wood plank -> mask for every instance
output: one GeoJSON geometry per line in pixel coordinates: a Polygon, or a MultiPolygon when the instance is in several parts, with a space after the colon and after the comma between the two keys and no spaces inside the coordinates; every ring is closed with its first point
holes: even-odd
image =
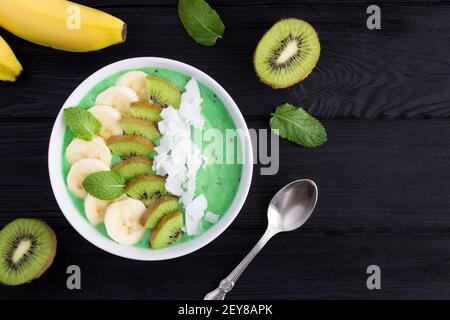
{"type": "MultiPolygon", "coordinates": [[[[274,239],[244,274],[230,298],[240,299],[361,298],[448,298],[449,265],[446,261],[450,253],[448,242],[450,219],[448,208],[450,141],[442,138],[450,135],[448,120],[423,120],[378,120],[374,121],[338,120],[324,121],[329,134],[329,142],[316,150],[306,150],[285,141],[280,144],[280,172],[275,176],[260,176],[256,167],[252,187],[244,208],[230,228],[214,242],[193,254],[175,260],[149,263],[125,260],[103,252],[83,239],[68,223],[60,212],[51,192],[47,171],[46,151],[51,128],[51,122],[2,122],[0,126],[0,178],[0,226],[17,217],[35,217],[45,219],[57,232],[59,244],[55,265],[40,279],[26,286],[15,288],[0,287],[0,299],[24,298],[43,298],[43,289],[49,298],[70,299],[83,298],[198,299],[213,288],[240,260],[264,231],[266,206],[273,194],[283,185],[295,179],[309,177],[317,181],[320,191],[318,207],[312,218],[300,231],[281,235],[274,239]],[[372,263],[382,267],[382,292],[372,292],[365,288],[365,268],[372,263]],[[65,268],[72,263],[82,268],[82,291],[68,291],[65,286],[65,268]],[[104,266],[115,266],[106,272],[104,266]]],[[[267,118],[248,121],[251,128],[267,128],[267,118]]]]}
{"type": "MultiPolygon", "coordinates": [[[[318,0],[243,0],[209,0],[207,1],[212,7],[217,8],[229,6],[279,6],[306,5],[328,5],[351,4],[363,4],[367,6],[373,4],[363,0],[332,0],[330,1],[318,0]]],[[[178,0],[116,0],[112,2],[105,3],[103,0],[79,0],[78,3],[98,8],[125,7],[176,7],[178,3],[178,0]]],[[[443,3],[450,2],[447,0],[380,0],[375,4],[392,4],[405,3],[409,4],[414,3],[420,4],[437,3],[443,3]]]]}
{"type": "Polygon", "coordinates": [[[7,38],[25,67],[23,77],[15,84],[0,84],[0,119],[52,119],[73,89],[84,79],[102,66],[121,59],[137,56],[161,56],[186,62],[208,73],[224,86],[237,102],[245,116],[266,116],[279,104],[289,102],[300,105],[321,118],[351,117],[364,118],[397,118],[449,117],[450,113],[450,91],[443,89],[450,86],[450,67],[448,56],[450,41],[448,37],[450,5],[447,1],[427,5],[394,3],[383,5],[383,30],[374,32],[365,28],[365,9],[367,4],[346,4],[328,5],[311,3],[281,6],[224,6],[220,11],[227,28],[224,38],[215,47],[207,48],[198,45],[188,37],[180,24],[175,10],[171,7],[143,7],[138,10],[120,5],[106,10],[129,22],[129,37],[125,44],[109,48],[100,52],[81,54],[61,52],[27,43],[6,33],[7,38]],[[285,16],[297,16],[311,22],[318,30],[322,45],[322,55],[318,66],[308,79],[301,84],[286,90],[273,90],[258,81],[252,66],[252,55],[259,38],[270,25],[285,16]]]}

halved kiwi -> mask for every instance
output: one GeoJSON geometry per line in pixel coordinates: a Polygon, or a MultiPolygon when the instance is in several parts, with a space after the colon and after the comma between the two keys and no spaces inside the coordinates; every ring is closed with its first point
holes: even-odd
{"type": "Polygon", "coordinates": [[[180,104],[181,97],[181,93],[177,86],[166,80],[160,77],[154,76],[147,76],[147,89],[148,95],[150,102],[156,103],[163,107],[171,106],[175,108],[179,108],[180,104]]]}
{"type": "Polygon", "coordinates": [[[36,219],[21,219],[14,220],[5,226],[0,232],[0,283],[13,286],[23,284],[31,281],[41,276],[51,265],[56,253],[56,236],[52,229],[45,223],[36,219]]]}
{"type": "Polygon", "coordinates": [[[134,117],[154,122],[159,122],[161,119],[160,114],[162,110],[161,106],[155,103],[146,102],[140,101],[136,101],[138,102],[132,102],[130,105],[131,113],[134,117]]]}
{"type": "Polygon", "coordinates": [[[152,249],[158,249],[166,247],[179,241],[182,237],[183,233],[182,229],[184,224],[183,219],[183,214],[179,211],[175,211],[177,212],[170,213],[164,216],[159,222],[156,227],[153,231],[150,240],[150,244],[152,249]]]}
{"type": "Polygon", "coordinates": [[[121,157],[126,159],[131,157],[138,156],[148,157],[152,155],[154,150],[154,146],[152,142],[142,137],[133,135],[118,135],[110,137],[106,142],[108,146],[112,152],[121,157]]]}
{"type": "Polygon", "coordinates": [[[125,117],[120,120],[120,124],[122,127],[125,134],[141,136],[151,141],[155,140],[161,136],[161,135],[157,127],[151,121],[129,117],[125,117]]]}
{"type": "Polygon", "coordinates": [[[276,89],[289,87],[301,81],[307,77],[316,65],[320,55],[320,45],[317,33],[313,27],[308,23],[302,20],[294,18],[290,18],[281,20],[273,25],[266,33],[259,42],[254,54],[254,66],[256,71],[262,82],[266,83],[276,89]]]}
{"type": "Polygon", "coordinates": [[[147,175],[151,175],[153,171],[152,170],[152,165],[153,165],[152,161],[147,158],[141,157],[132,157],[132,158],[122,161],[117,164],[113,166],[111,170],[116,172],[119,174],[128,182],[140,176],[147,175]]]}
{"type": "Polygon", "coordinates": [[[171,212],[177,211],[179,208],[179,198],[175,196],[163,196],[155,201],[150,205],[142,216],[140,221],[143,226],[147,228],[154,228],[163,216],[171,212]]]}
{"type": "Polygon", "coordinates": [[[141,201],[147,206],[151,205],[155,201],[167,193],[165,186],[165,179],[160,176],[155,176],[145,175],[132,180],[125,188],[125,193],[133,198],[141,201]]]}

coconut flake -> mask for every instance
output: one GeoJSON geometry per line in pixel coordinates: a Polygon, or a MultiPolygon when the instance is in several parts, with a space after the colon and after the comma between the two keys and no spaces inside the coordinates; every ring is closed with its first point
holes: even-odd
{"type": "Polygon", "coordinates": [[[214,213],[209,211],[207,211],[204,217],[205,220],[213,224],[217,223],[220,217],[220,215],[214,213]]]}
{"type": "Polygon", "coordinates": [[[202,116],[200,111],[203,100],[201,96],[197,81],[191,79],[185,86],[186,91],[182,94],[179,112],[181,117],[189,124],[193,126],[194,128],[199,129],[203,127],[205,122],[202,116]]]}
{"type": "Polygon", "coordinates": [[[200,223],[207,207],[207,201],[202,193],[194,199],[196,180],[196,174],[199,169],[205,165],[203,157],[197,145],[194,144],[191,139],[191,126],[197,129],[201,129],[206,122],[201,114],[201,107],[202,99],[197,81],[193,78],[185,85],[185,91],[181,96],[180,108],[178,110],[170,106],[162,110],[161,115],[162,120],[158,124],[158,128],[162,135],[159,146],[155,148],[157,154],[154,158],[153,163],[153,168],[157,175],[167,175],[165,187],[171,193],[182,198],[181,200],[186,209],[186,232],[190,235],[198,234],[200,230],[200,223]]]}
{"type": "Polygon", "coordinates": [[[207,201],[204,195],[202,194],[194,199],[186,208],[186,226],[188,234],[198,234],[200,230],[201,219],[202,219],[205,213],[207,206],[207,201]]]}

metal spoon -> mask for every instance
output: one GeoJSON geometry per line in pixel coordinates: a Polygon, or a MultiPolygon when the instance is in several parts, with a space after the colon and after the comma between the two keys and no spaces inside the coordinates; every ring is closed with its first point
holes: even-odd
{"type": "Polygon", "coordinates": [[[268,226],[266,231],[259,241],[242,261],[230,274],[230,275],[221,281],[219,287],[206,295],[203,300],[224,300],[227,293],[231,291],[239,277],[254,258],[271,238],[275,235],[281,232],[291,231],[299,228],[306,222],[311,215],[316,205],[318,194],[318,190],[316,184],[311,180],[303,179],[292,182],[281,189],[272,199],[269,205],[267,214],[268,216],[268,226]]]}

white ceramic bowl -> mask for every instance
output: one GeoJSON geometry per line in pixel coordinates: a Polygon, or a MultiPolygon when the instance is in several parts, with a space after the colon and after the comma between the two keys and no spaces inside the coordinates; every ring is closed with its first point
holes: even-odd
{"type": "Polygon", "coordinates": [[[110,253],[123,257],[138,260],[157,260],[170,259],[188,254],[205,246],[221,234],[233,221],[241,209],[247,196],[251,182],[253,165],[253,159],[250,136],[244,119],[236,104],[227,92],[213,79],[201,71],[189,65],[173,60],[154,57],[143,57],[124,60],[111,64],[97,71],[81,83],[73,92],[64,104],[57,117],[50,137],[48,160],[50,180],[55,197],[62,212],[70,223],[83,237],[96,246],[110,253]],[[159,67],[171,69],[185,74],[201,82],[214,91],[224,104],[231,116],[237,128],[244,131],[244,139],[241,143],[244,160],[241,181],[236,195],[229,209],[217,223],[207,231],[195,239],[160,250],[153,250],[118,244],[100,233],[83,218],[74,205],[65,186],[62,165],[62,151],[65,128],[62,109],[69,107],[76,106],[87,92],[95,85],[105,78],[119,71],[142,67],[159,67]]]}

